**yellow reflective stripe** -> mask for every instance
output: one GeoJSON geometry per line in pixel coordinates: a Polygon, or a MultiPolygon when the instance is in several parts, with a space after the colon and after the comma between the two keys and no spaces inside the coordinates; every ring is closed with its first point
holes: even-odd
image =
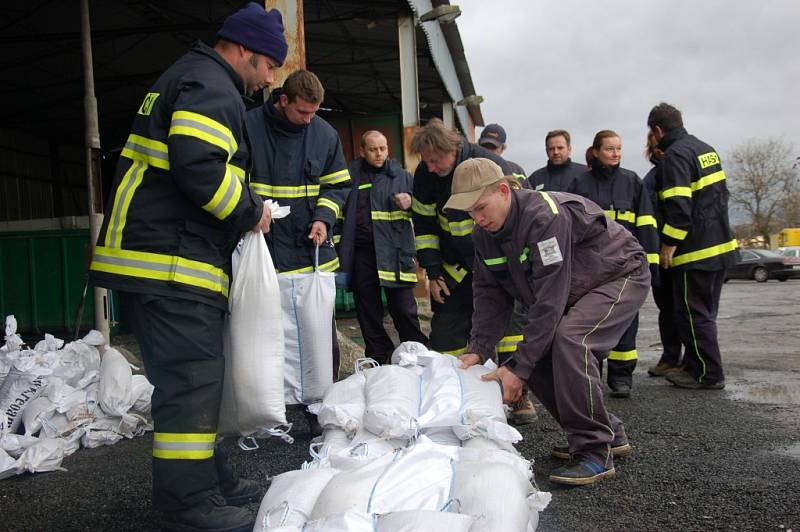
{"type": "Polygon", "coordinates": [[[498,257],[494,258],[484,259],[484,263],[488,266],[494,266],[503,264],[507,264],[508,260],[507,257],[502,256],[504,257],[498,257]]]}
{"type": "Polygon", "coordinates": [[[724,171],[720,170],[718,171],[703,177],[697,181],[691,184],[691,188],[693,192],[700,190],[715,183],[726,180],[726,177],[724,171]]]}
{"type": "Polygon", "coordinates": [[[519,262],[522,263],[526,260],[528,259],[530,251],[528,247],[526,247],[528,246],[524,247],[519,257],[519,262]]]}
{"type": "Polygon", "coordinates": [[[474,220],[472,218],[457,222],[449,222],[450,233],[454,236],[465,236],[470,235],[473,231],[475,224],[474,220]]]}
{"type": "Polygon", "coordinates": [[[508,353],[517,351],[517,347],[519,342],[523,341],[523,335],[512,335],[501,338],[496,347],[499,353],[508,353]]]}
{"type": "Polygon", "coordinates": [[[415,272],[403,272],[401,271],[399,275],[401,281],[409,282],[413,282],[416,283],[418,279],[417,280],[417,276],[415,272]]]}
{"type": "Polygon", "coordinates": [[[616,211],[614,210],[604,210],[604,214],[608,217],[613,220],[616,218],[616,211]]]}
{"type": "Polygon", "coordinates": [[[428,249],[439,249],[439,237],[436,235],[427,234],[429,235],[419,235],[415,237],[415,247],[417,250],[428,249]]]}
{"type": "Polygon", "coordinates": [[[655,217],[651,215],[644,215],[636,217],[636,226],[641,227],[648,226],[657,227],[657,223],[655,217]]]}
{"type": "Polygon", "coordinates": [[[170,433],[154,433],[153,454],[154,458],[169,459],[189,459],[198,460],[213,458],[215,444],[216,434],[192,434],[170,433]]]}
{"type": "Polygon", "coordinates": [[[406,211],[398,210],[396,211],[371,211],[371,216],[372,220],[393,221],[404,220],[411,221],[411,214],[406,211]]]}
{"type": "Polygon", "coordinates": [[[121,247],[122,235],[126,222],[126,218],[131,202],[136,190],[142,181],[144,173],[148,165],[140,160],[134,160],[128,170],[126,171],[117,188],[113,205],[111,211],[104,241],[105,246],[115,248],[121,247]]]}
{"type": "Polygon", "coordinates": [[[350,180],[350,175],[348,169],[344,169],[320,177],[319,180],[320,184],[331,185],[340,183],[345,182],[350,180]]]}
{"type": "Polygon", "coordinates": [[[648,263],[651,264],[659,264],[660,262],[660,255],[657,253],[648,253],[647,255],[648,263]]]}
{"type": "Polygon", "coordinates": [[[455,280],[459,283],[465,278],[467,274],[466,270],[458,266],[452,265],[447,263],[443,263],[443,269],[455,280]]]}
{"type": "Polygon", "coordinates": [[[386,281],[396,281],[397,276],[396,276],[395,272],[391,271],[386,271],[378,270],[378,273],[379,279],[386,281]]]}
{"type": "Polygon", "coordinates": [[[659,199],[664,200],[669,198],[678,196],[692,198],[692,191],[691,187],[677,186],[658,192],[659,199]]]}
{"type": "Polygon", "coordinates": [[[270,185],[251,181],[250,185],[256,193],[262,196],[267,196],[273,198],[292,198],[315,197],[319,195],[320,185],[286,186],[270,185]]]}
{"type": "Polygon", "coordinates": [[[679,266],[688,263],[706,259],[734,251],[737,247],[737,241],[734,239],[726,243],[683,254],[673,257],[672,266],[679,266]]]}
{"type": "Polygon", "coordinates": [[[466,346],[463,347],[451,350],[446,350],[440,351],[440,353],[453,356],[457,356],[465,353],[466,351],[466,346]]]}
{"type": "Polygon", "coordinates": [[[437,220],[441,229],[448,233],[450,233],[450,231],[449,222],[445,216],[440,213],[437,213],[437,220]]]}
{"type": "Polygon", "coordinates": [[[628,351],[619,351],[611,350],[608,358],[609,360],[624,361],[638,360],[638,353],[636,349],[628,351]]]}
{"type": "Polygon", "coordinates": [[[227,152],[229,161],[238,149],[238,145],[229,128],[217,121],[198,113],[187,111],[175,111],[172,115],[170,128],[168,136],[177,135],[185,135],[199,139],[219,147],[227,152]]]}
{"type": "Polygon", "coordinates": [[[517,179],[517,180],[521,181],[525,180],[527,176],[526,176],[523,174],[517,173],[513,173],[513,171],[511,175],[517,179]]]}
{"type": "Polygon", "coordinates": [[[368,189],[373,187],[373,185],[374,184],[370,183],[359,184],[358,189],[361,190],[368,189]]]}
{"type": "Polygon", "coordinates": [[[548,204],[549,205],[552,212],[557,215],[558,213],[558,208],[556,203],[547,192],[541,192],[540,193],[542,197],[548,204]]]}
{"type": "Polygon", "coordinates": [[[332,242],[335,244],[339,244],[342,238],[342,236],[341,234],[337,234],[332,237],[332,242]]]}
{"type": "Polygon", "coordinates": [[[338,218],[340,214],[341,210],[338,204],[327,198],[321,197],[317,200],[316,207],[325,207],[333,211],[335,217],[338,218]]]}
{"type": "Polygon", "coordinates": [[[682,230],[674,227],[668,224],[665,224],[662,230],[663,234],[677,240],[684,240],[688,233],[688,231],[682,230]]]}
{"type": "Polygon", "coordinates": [[[244,181],[246,180],[246,174],[245,170],[235,165],[229,163],[228,167],[230,170],[239,180],[244,181]]]}
{"type": "Polygon", "coordinates": [[[412,211],[423,216],[428,216],[432,217],[436,215],[436,203],[428,204],[424,204],[418,201],[416,197],[412,197],[412,211]]]}
{"type": "Polygon", "coordinates": [[[150,166],[165,170],[169,170],[169,157],[167,144],[138,135],[130,134],[122,151],[121,155],[130,159],[143,162],[150,166]]]}
{"type": "Polygon", "coordinates": [[[237,205],[242,193],[242,183],[231,171],[232,166],[226,164],[226,170],[223,179],[214,195],[208,203],[202,207],[205,210],[217,218],[223,220],[228,217],[237,205]]]}
{"type": "Polygon", "coordinates": [[[636,216],[634,212],[630,211],[617,211],[616,215],[616,219],[619,220],[628,222],[634,224],[636,220],[636,216]]]}
{"type": "Polygon", "coordinates": [[[90,269],[115,274],[155,280],[176,282],[205,289],[227,297],[229,280],[225,272],[221,269],[205,263],[170,255],[113,248],[97,245],[90,269]]]}
{"type": "Polygon", "coordinates": [[[698,160],[702,169],[721,163],[718,155],[716,152],[712,151],[698,156],[698,160]]]}
{"type": "MultiPolygon", "coordinates": [[[[340,265],[338,257],[334,259],[323,264],[319,265],[319,271],[326,272],[330,272],[334,271],[339,268],[340,265]]],[[[314,266],[309,266],[305,267],[292,270],[278,272],[282,275],[294,274],[299,273],[309,273],[314,271],[314,266]]]]}

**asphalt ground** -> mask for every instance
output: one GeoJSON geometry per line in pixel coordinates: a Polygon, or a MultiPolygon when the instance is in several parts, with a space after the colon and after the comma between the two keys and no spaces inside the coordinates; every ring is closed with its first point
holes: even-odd
{"type": "MultiPolygon", "coordinates": [[[[724,286],[719,321],[719,334],[728,377],[725,391],[678,390],[661,379],[647,377],[646,370],[660,355],[653,303],[649,299],[641,312],[639,341],[640,361],[635,374],[633,396],[629,399],[607,398],[606,406],[624,420],[634,449],[633,455],[617,460],[618,476],[587,487],[562,489],[546,480],[550,470],[561,463],[549,457],[549,448],[565,442],[564,434],[544,410],[536,423],[520,428],[525,440],[517,446],[524,456],[534,461],[535,478],[540,488],[553,493],[551,505],[540,515],[539,531],[604,530],[800,530],[800,318],[800,281],[758,283],[732,281],[724,286]]],[[[82,449],[62,462],[67,471],[18,476],[0,482],[0,530],[158,530],[149,502],[151,435],[96,449],[82,449]]],[[[271,476],[299,467],[308,457],[309,434],[301,413],[289,412],[296,443],[289,445],[277,440],[262,441],[260,450],[240,452],[233,441],[224,442],[240,471],[267,487],[271,476]]],[[[358,341],[354,320],[340,320],[337,327],[358,341]]]]}

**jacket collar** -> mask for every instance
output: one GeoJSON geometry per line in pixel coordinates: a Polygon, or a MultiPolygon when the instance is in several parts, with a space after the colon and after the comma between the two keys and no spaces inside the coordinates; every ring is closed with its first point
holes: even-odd
{"type": "MultiPolygon", "coordinates": [[[[276,103],[283,89],[279,88],[272,91],[270,97],[262,106],[266,121],[275,129],[289,136],[302,135],[308,128],[309,124],[296,124],[292,123],[282,116],[276,107],[276,103]]],[[[316,116],[312,120],[316,120],[316,116]]]]}
{"type": "Polygon", "coordinates": [[[688,135],[687,129],[681,127],[670,131],[662,138],[658,145],[662,150],[665,150],[672,144],[676,141],[688,135]]]}
{"type": "Polygon", "coordinates": [[[555,164],[548,160],[547,165],[548,170],[552,171],[554,170],[558,171],[561,170],[565,170],[570,167],[572,163],[571,158],[568,158],[566,161],[560,164],[555,164]]]}
{"type": "Polygon", "coordinates": [[[611,178],[616,171],[620,166],[619,164],[611,167],[603,165],[598,162],[591,166],[591,173],[598,178],[607,179],[611,178]]]}
{"type": "Polygon", "coordinates": [[[244,98],[244,86],[241,78],[227,61],[221,56],[211,47],[199,40],[198,40],[193,43],[190,50],[195,53],[206,56],[213,60],[226,70],[237,89],[237,90],[244,98]]]}

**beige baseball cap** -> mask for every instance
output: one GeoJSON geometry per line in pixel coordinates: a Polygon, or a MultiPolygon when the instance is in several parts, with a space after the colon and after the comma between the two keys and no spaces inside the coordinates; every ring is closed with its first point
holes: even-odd
{"type": "Polygon", "coordinates": [[[462,162],[455,169],[451,187],[451,195],[443,209],[468,210],[476,203],[489,186],[503,179],[504,175],[500,166],[493,161],[485,158],[472,158],[462,162]]]}

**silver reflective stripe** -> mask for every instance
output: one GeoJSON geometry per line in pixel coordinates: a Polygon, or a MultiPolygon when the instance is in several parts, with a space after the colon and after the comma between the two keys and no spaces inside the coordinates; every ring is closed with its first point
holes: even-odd
{"type": "Polygon", "coordinates": [[[200,130],[213,136],[223,141],[227,145],[229,146],[228,150],[229,154],[233,154],[233,147],[231,144],[231,138],[214,128],[200,122],[184,118],[177,118],[172,120],[171,125],[174,126],[184,126],[200,130]]]}
{"type": "Polygon", "coordinates": [[[209,213],[220,219],[222,218],[222,212],[228,208],[228,204],[235,193],[238,178],[235,177],[232,172],[226,169],[226,174],[223,180],[223,184],[227,181],[227,189],[215,208],[209,211],[209,213]]]}
{"type": "Polygon", "coordinates": [[[138,144],[133,141],[129,139],[128,140],[125,145],[125,148],[129,149],[135,152],[142,153],[152,158],[162,160],[168,163],[169,159],[168,154],[162,151],[153,149],[140,144],[138,144]]]}
{"type": "Polygon", "coordinates": [[[123,213],[124,206],[129,204],[128,199],[132,189],[139,178],[138,173],[143,171],[146,164],[140,161],[134,160],[132,169],[119,196],[119,201],[114,204],[114,210],[112,218],[113,226],[107,229],[109,238],[108,247],[113,248],[117,248],[121,245],[118,241],[120,235],[119,231],[123,213]]]}
{"type": "Polygon", "coordinates": [[[180,451],[199,451],[212,450],[215,445],[214,441],[208,442],[167,442],[154,440],[153,445],[153,449],[180,451]]]}
{"type": "Polygon", "coordinates": [[[95,255],[94,262],[119,266],[166,272],[173,272],[191,277],[205,279],[215,283],[220,283],[225,284],[225,281],[212,273],[196,269],[188,268],[184,266],[175,265],[171,263],[167,264],[115,257],[111,257],[99,255],[95,255]]]}

